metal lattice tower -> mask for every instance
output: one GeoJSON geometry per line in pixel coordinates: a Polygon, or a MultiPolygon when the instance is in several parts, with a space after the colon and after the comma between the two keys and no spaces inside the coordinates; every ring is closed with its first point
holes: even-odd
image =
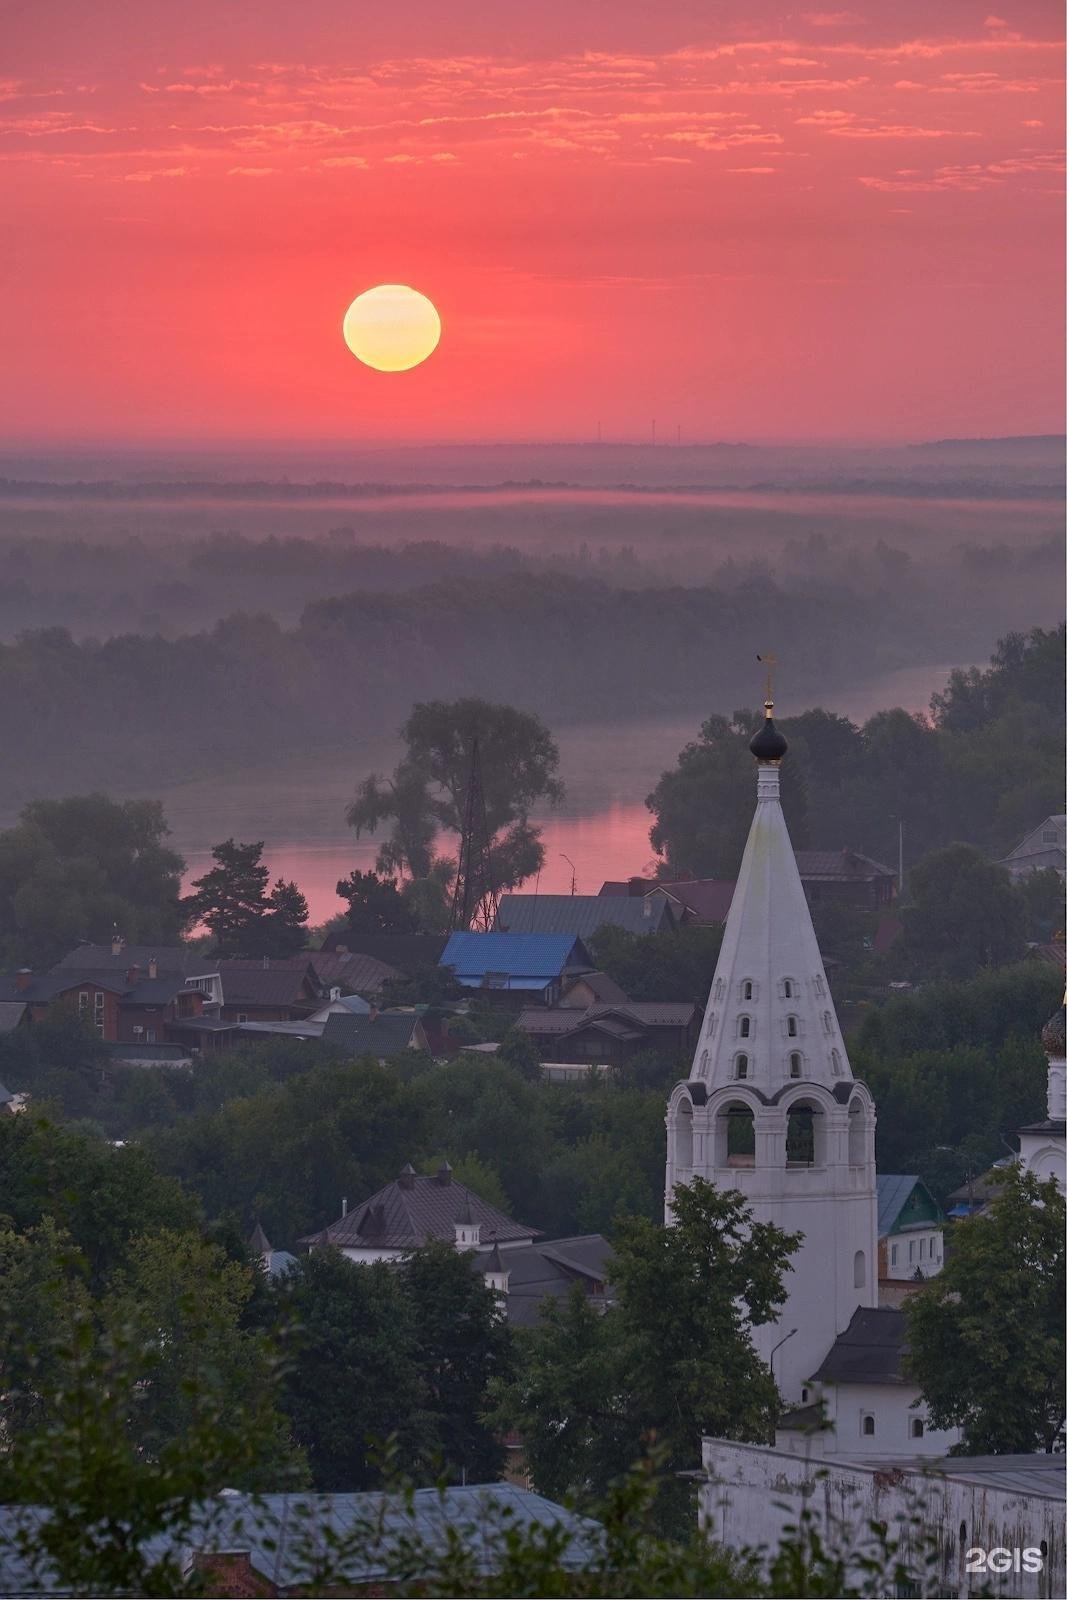
{"type": "Polygon", "coordinates": [[[449,931],[481,930],[488,931],[494,927],[498,910],[498,897],[493,878],[488,822],[480,772],[478,739],[476,735],[471,741],[469,770],[456,875],[449,922],[449,931]]]}

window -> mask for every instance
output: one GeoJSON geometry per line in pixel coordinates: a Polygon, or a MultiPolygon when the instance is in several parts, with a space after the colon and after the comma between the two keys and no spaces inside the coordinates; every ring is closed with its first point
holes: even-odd
{"type": "Polygon", "coordinates": [[[724,982],[721,978],[716,981],[714,988],[714,996],[717,1001],[722,999],[724,988],[724,982]]]}
{"type": "Polygon", "coordinates": [[[103,1035],[105,1026],[105,997],[103,991],[96,991],[94,998],[94,1026],[97,1032],[103,1035]]]}
{"type": "Polygon", "coordinates": [[[90,1003],[90,995],[88,991],[81,991],[78,996],[79,1012],[83,1013],[88,1010],[90,1003]]]}
{"type": "Polygon", "coordinates": [[[709,1057],[709,1051],[706,1049],[701,1052],[699,1063],[699,1071],[702,1076],[706,1076],[707,1072],[709,1057]]]}
{"type": "Polygon", "coordinates": [[[821,997],[825,995],[826,991],[824,980],[821,975],[817,975],[814,980],[814,988],[817,995],[821,997]]]}
{"type": "Polygon", "coordinates": [[[898,1263],[898,1245],[894,1243],[891,1247],[890,1257],[892,1266],[896,1266],[898,1263]]]}
{"type": "Polygon", "coordinates": [[[841,1075],[843,1069],[839,1051],[836,1048],[831,1050],[831,1059],[832,1071],[835,1076],[841,1075]]]}
{"type": "Polygon", "coordinates": [[[802,1075],[802,1058],[799,1052],[792,1052],[789,1057],[790,1078],[800,1078],[802,1075]]]}
{"type": "Polygon", "coordinates": [[[726,1129],[726,1164],[730,1166],[754,1166],[755,1142],[754,1119],[751,1109],[745,1106],[734,1105],[727,1108],[725,1113],[726,1129]]]}
{"type": "Polygon", "coordinates": [[[792,998],[794,995],[794,987],[792,979],[785,979],[783,985],[783,996],[786,998],[792,998]]]}
{"type": "Polygon", "coordinates": [[[926,1240],[925,1237],[919,1240],[919,1256],[920,1260],[925,1259],[926,1247],[926,1240]]]}
{"type": "Polygon", "coordinates": [[[739,1020],[738,1031],[740,1037],[745,1038],[750,1037],[751,1031],[751,1019],[746,1015],[742,1015],[739,1020]]]}
{"type": "Polygon", "coordinates": [[[854,1260],[854,1287],[859,1288],[865,1287],[866,1281],[866,1263],[864,1251],[860,1250],[855,1253],[854,1260]]]}
{"type": "Polygon", "coordinates": [[[812,1166],[815,1162],[815,1111],[809,1104],[802,1102],[791,1106],[787,1117],[786,1151],[787,1166],[812,1166]]]}
{"type": "Polygon", "coordinates": [[[754,993],[753,984],[751,980],[746,980],[742,983],[741,990],[741,998],[745,1000],[752,1000],[754,993]]]}
{"type": "Polygon", "coordinates": [[[918,1439],[924,1437],[925,1429],[923,1419],[916,1417],[910,1420],[910,1425],[909,1429],[910,1437],[918,1439]]]}
{"type": "Polygon", "coordinates": [[[245,1013],[238,1013],[237,1020],[239,1024],[248,1022],[248,1015],[245,1013]]]}
{"type": "Polygon", "coordinates": [[[711,1013],[708,1018],[706,1024],[706,1035],[710,1040],[714,1035],[717,1018],[715,1013],[711,1013]]]}
{"type": "Polygon", "coordinates": [[[790,1015],[787,1020],[787,1033],[789,1037],[796,1037],[798,1033],[798,1028],[797,1017],[790,1015]]]}
{"type": "Polygon", "coordinates": [[[875,1417],[871,1414],[863,1414],[861,1430],[864,1436],[874,1436],[875,1432],[875,1417]]]}
{"type": "Polygon", "coordinates": [[[830,1011],[827,1010],[822,1013],[824,1029],[827,1033],[832,1035],[834,1030],[833,1020],[830,1011]]]}
{"type": "Polygon", "coordinates": [[[735,1077],[738,1079],[744,1079],[748,1077],[749,1059],[746,1054],[739,1054],[736,1059],[735,1068],[735,1077]]]}
{"type": "Polygon", "coordinates": [[[909,1264],[915,1261],[915,1240],[910,1240],[908,1248],[908,1254],[909,1264]]]}
{"type": "Polygon", "coordinates": [[[1042,842],[1055,844],[1057,841],[1057,833],[1055,829],[1045,829],[1042,833],[1042,842]]]}
{"type": "Polygon", "coordinates": [[[156,1041],[156,1030],[150,1027],[145,1029],[145,1042],[149,1044],[154,1044],[156,1041]]]}
{"type": "Polygon", "coordinates": [[[806,1387],[802,1387],[801,1392],[801,1403],[807,1403],[809,1396],[809,1389],[806,1387]]]}

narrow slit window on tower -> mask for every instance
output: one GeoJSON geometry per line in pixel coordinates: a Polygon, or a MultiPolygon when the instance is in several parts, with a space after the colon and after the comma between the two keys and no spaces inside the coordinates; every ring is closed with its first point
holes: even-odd
{"type": "Polygon", "coordinates": [[[866,1262],[865,1253],[861,1250],[855,1253],[854,1260],[854,1287],[863,1288],[866,1284],[866,1262]]]}
{"type": "Polygon", "coordinates": [[[735,1066],[735,1075],[737,1079],[744,1079],[748,1077],[749,1063],[749,1057],[744,1053],[737,1055],[735,1066]]]}
{"type": "Polygon", "coordinates": [[[836,1076],[841,1074],[842,1070],[842,1064],[840,1054],[836,1048],[831,1050],[831,1061],[833,1074],[836,1076]]]}
{"type": "Polygon", "coordinates": [[[829,1010],[823,1011],[823,1021],[824,1027],[827,1033],[832,1035],[834,1030],[832,1016],[829,1010]]]}
{"type": "Polygon", "coordinates": [[[792,998],[794,995],[794,986],[792,980],[787,978],[783,984],[783,994],[785,998],[792,998]]]}
{"type": "Polygon", "coordinates": [[[791,1015],[787,1020],[787,1033],[789,1037],[795,1038],[798,1034],[798,1022],[796,1017],[791,1015]]]}
{"type": "Polygon", "coordinates": [[[741,998],[746,1001],[754,999],[754,988],[752,980],[743,980],[741,987],[741,998]]]}
{"type": "Polygon", "coordinates": [[[745,1038],[750,1037],[751,1031],[751,1019],[746,1015],[742,1015],[739,1020],[738,1031],[740,1037],[745,1038]]]}
{"type": "Polygon", "coordinates": [[[802,1077],[802,1059],[800,1053],[795,1051],[790,1053],[789,1060],[790,1078],[798,1078],[802,1077]]]}

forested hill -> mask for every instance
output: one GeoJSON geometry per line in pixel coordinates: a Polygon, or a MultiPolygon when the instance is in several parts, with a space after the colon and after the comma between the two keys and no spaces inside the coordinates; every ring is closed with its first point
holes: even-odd
{"type": "Polygon", "coordinates": [[[33,631],[0,648],[0,805],[9,811],[34,797],[92,787],[120,791],[228,769],[273,755],[282,763],[396,729],[416,699],[481,695],[540,713],[552,727],[573,720],[618,720],[632,715],[726,710],[750,700],[754,656],[770,639],[789,666],[791,699],[799,705],[920,660],[976,659],[972,620],[933,594],[918,596],[906,586],[859,592],[842,583],[783,588],[768,576],[694,587],[663,586],[637,591],[570,574],[526,571],[481,577],[446,578],[406,592],[359,592],[311,603],[292,629],[265,615],[232,615],[208,630],[170,638],[139,633],[79,642],[61,628],[33,631]]]}

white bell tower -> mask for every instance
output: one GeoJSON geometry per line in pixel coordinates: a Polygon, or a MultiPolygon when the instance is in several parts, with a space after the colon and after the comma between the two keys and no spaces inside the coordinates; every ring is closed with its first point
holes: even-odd
{"type": "Polygon", "coordinates": [[[773,702],[766,700],[764,725],[749,745],[757,761],[757,801],[689,1080],[675,1086],[667,1111],[666,1212],[670,1221],[673,1188],[698,1176],[742,1193],[757,1219],[805,1236],[784,1278],[788,1296],[777,1322],[753,1330],[754,1345],[769,1363],[785,1401],[794,1402],[857,1307],[878,1305],[877,1202],[874,1147],[875,1109],[867,1087],[853,1078],[780,802],[779,767],[788,745],[772,720],[773,702]]]}

